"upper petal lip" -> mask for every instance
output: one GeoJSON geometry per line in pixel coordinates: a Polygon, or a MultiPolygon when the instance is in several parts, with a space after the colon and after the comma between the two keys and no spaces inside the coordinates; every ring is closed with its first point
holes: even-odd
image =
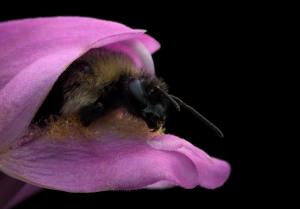
{"type": "MultiPolygon", "coordinates": [[[[143,34],[146,31],[140,30],[134,30],[121,24],[107,21],[98,20],[91,18],[69,17],[55,17],[51,18],[45,18],[27,19],[0,23],[0,43],[2,47],[0,53],[1,60],[0,66],[0,149],[6,149],[20,137],[26,130],[33,116],[49,92],[54,83],[58,77],[67,67],[70,63],[92,48],[127,40],[133,40],[142,41],[145,46],[154,52],[160,46],[156,41],[143,34]]],[[[118,47],[123,46],[120,43],[118,47]]]]}

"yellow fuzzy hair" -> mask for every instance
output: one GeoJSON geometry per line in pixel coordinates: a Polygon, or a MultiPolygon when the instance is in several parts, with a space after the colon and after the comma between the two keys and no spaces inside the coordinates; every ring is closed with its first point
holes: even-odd
{"type": "Polygon", "coordinates": [[[145,122],[141,119],[133,116],[124,109],[123,108],[119,108],[99,118],[95,121],[88,127],[84,127],[76,114],[72,114],[65,116],[54,117],[50,117],[47,121],[47,126],[44,130],[34,126],[31,127],[31,135],[35,135],[46,136],[46,137],[54,140],[77,139],[84,140],[95,139],[99,139],[103,138],[108,135],[113,136],[124,139],[129,138],[138,138],[147,140],[155,136],[160,135],[164,133],[164,128],[160,128],[158,131],[152,132],[147,126],[145,122]]]}
{"type": "Polygon", "coordinates": [[[121,75],[127,74],[132,76],[136,76],[142,73],[136,67],[130,58],[125,55],[121,53],[110,51],[106,49],[92,49],[76,61],[84,61],[90,64],[93,69],[93,75],[82,74],[78,73],[73,79],[80,82],[80,86],[73,91],[64,95],[68,98],[63,106],[62,111],[63,114],[67,114],[75,112],[81,107],[85,106],[96,101],[99,97],[105,93],[105,91],[101,91],[104,87],[108,85],[114,81],[117,81],[121,75]]]}

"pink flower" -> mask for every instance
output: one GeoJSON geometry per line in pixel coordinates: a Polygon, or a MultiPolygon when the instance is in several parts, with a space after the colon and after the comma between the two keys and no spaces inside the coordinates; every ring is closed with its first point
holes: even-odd
{"type": "Polygon", "coordinates": [[[108,127],[106,132],[100,136],[64,135],[57,138],[48,134],[38,134],[29,127],[31,121],[57,79],[70,63],[92,48],[96,48],[104,46],[114,48],[130,55],[138,66],[154,75],[154,69],[151,54],[160,48],[159,43],[146,34],[144,30],[135,30],[118,23],[89,18],[75,17],[52,17],[11,21],[0,23],[0,170],[7,175],[0,174],[0,205],[11,205],[22,199],[31,192],[35,192],[39,188],[47,188],[71,192],[93,192],[109,190],[127,190],[145,188],[163,188],[173,186],[179,186],[190,189],[198,185],[211,189],[216,188],[224,184],[230,174],[230,167],[227,162],[211,157],[201,150],[179,137],[167,134],[150,133],[144,136],[136,133],[120,135],[115,133],[108,127]],[[7,181],[15,182],[16,187],[8,197],[7,181]],[[7,201],[19,190],[19,197],[7,201]],[[29,183],[25,187],[23,182],[29,183]],[[18,180],[12,180],[9,176],[18,180]]]}

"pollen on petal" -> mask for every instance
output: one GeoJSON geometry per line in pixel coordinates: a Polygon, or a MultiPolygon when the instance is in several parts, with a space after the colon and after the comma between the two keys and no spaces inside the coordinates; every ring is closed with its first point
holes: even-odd
{"type": "Polygon", "coordinates": [[[155,136],[158,136],[164,133],[164,128],[160,128],[160,129],[154,132],[151,131],[143,120],[134,116],[133,116],[124,109],[120,108],[106,114],[95,121],[88,127],[83,126],[78,116],[74,114],[70,114],[66,116],[51,116],[46,122],[46,126],[43,128],[39,128],[32,124],[29,135],[33,136],[46,136],[47,139],[58,140],[68,140],[75,139],[86,140],[98,138],[102,138],[107,135],[114,135],[120,138],[137,138],[148,139],[155,136]]]}

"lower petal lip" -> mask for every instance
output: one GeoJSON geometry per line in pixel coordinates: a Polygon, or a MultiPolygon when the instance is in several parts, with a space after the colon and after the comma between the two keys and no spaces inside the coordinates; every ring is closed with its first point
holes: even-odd
{"type": "Polygon", "coordinates": [[[189,159],[192,164],[193,162],[194,168],[194,173],[197,173],[197,181],[193,182],[192,187],[184,187],[187,188],[193,188],[198,185],[208,189],[214,189],[219,187],[223,185],[227,181],[229,177],[231,172],[231,168],[230,164],[223,160],[218,159],[210,156],[202,150],[196,147],[187,141],[176,136],[167,134],[158,137],[153,140],[149,140],[148,143],[152,147],[156,149],[172,152],[176,152],[181,154],[189,159]]]}
{"type": "Polygon", "coordinates": [[[0,169],[11,176],[35,185],[41,187],[72,192],[93,192],[109,190],[127,190],[145,188],[151,185],[159,185],[158,182],[169,182],[168,185],[179,186],[189,189],[193,188],[198,185],[206,188],[213,189],[222,185],[228,178],[230,171],[229,163],[210,157],[204,152],[184,140],[172,135],[153,135],[147,139],[143,137],[133,137],[127,138],[109,134],[105,136],[94,138],[72,138],[61,140],[61,141],[45,137],[38,138],[28,144],[16,148],[1,156],[0,169]]]}

